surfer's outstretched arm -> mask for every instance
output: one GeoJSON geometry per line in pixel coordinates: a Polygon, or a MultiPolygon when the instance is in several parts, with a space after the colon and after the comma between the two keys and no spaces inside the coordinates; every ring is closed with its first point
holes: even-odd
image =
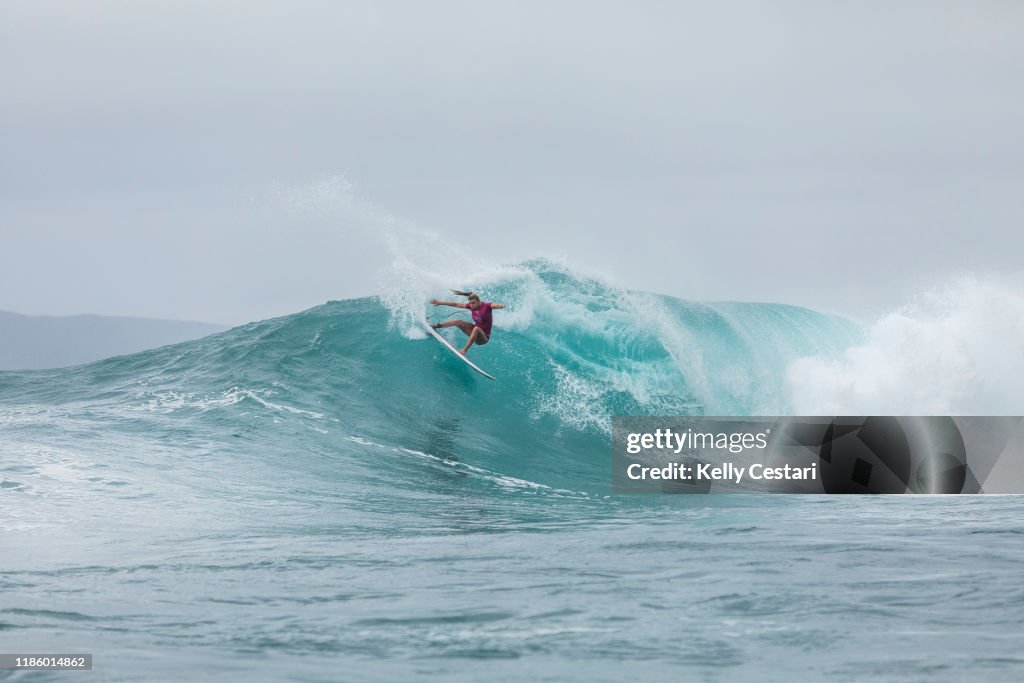
{"type": "Polygon", "coordinates": [[[438,306],[449,306],[461,308],[467,308],[467,304],[460,302],[451,302],[443,301],[436,299],[432,299],[431,304],[438,306]]]}
{"type": "Polygon", "coordinates": [[[506,304],[502,304],[492,303],[491,306],[492,309],[502,309],[506,308],[506,304]]]}

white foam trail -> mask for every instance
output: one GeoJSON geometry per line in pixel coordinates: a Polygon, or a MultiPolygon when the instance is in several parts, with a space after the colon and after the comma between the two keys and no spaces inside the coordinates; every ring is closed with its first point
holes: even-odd
{"type": "Polygon", "coordinates": [[[790,406],[795,414],[975,415],[1024,414],[1024,288],[1019,283],[965,278],[940,291],[929,292],[912,305],[886,315],[868,329],[866,343],[849,349],[839,359],[801,358],[787,368],[786,388],[790,406]]]}
{"type": "Polygon", "coordinates": [[[345,440],[365,446],[384,449],[393,452],[427,459],[454,469],[468,472],[493,483],[505,489],[562,495],[587,498],[591,497],[589,493],[557,488],[495,472],[454,459],[441,457],[418,450],[384,445],[359,436],[346,436],[345,440]]]}
{"type": "Polygon", "coordinates": [[[216,395],[199,395],[187,392],[183,393],[171,390],[139,395],[145,399],[144,403],[129,406],[129,410],[135,410],[156,413],[172,413],[182,409],[197,409],[204,412],[215,408],[234,405],[248,399],[252,400],[269,409],[299,415],[305,415],[319,420],[325,417],[323,413],[296,408],[282,403],[273,402],[268,399],[276,394],[270,389],[256,390],[235,386],[216,395]]]}

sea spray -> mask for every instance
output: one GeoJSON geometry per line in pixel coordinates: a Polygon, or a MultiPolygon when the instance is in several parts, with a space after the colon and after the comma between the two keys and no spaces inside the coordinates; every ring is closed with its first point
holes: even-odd
{"type": "Polygon", "coordinates": [[[926,292],[910,304],[884,316],[867,327],[864,340],[847,348],[840,356],[818,355],[795,360],[786,371],[787,402],[795,414],[995,415],[1024,413],[1024,288],[1008,280],[963,278],[945,287],[926,292]]]}

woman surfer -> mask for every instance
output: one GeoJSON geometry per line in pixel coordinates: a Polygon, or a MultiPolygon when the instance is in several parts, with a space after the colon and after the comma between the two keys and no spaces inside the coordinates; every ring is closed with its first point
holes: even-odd
{"type": "Polygon", "coordinates": [[[506,305],[489,302],[483,302],[477,294],[471,291],[467,292],[452,290],[455,295],[468,297],[468,303],[440,301],[432,298],[431,303],[436,306],[449,306],[468,309],[471,313],[474,322],[462,320],[451,320],[431,325],[435,329],[456,326],[469,337],[467,344],[460,352],[463,356],[473,344],[484,345],[489,341],[492,324],[492,309],[505,309],[506,305]]]}

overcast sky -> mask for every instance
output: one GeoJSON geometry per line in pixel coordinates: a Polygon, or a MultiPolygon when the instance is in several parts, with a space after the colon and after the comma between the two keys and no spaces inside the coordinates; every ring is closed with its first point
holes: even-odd
{"type": "Polygon", "coordinates": [[[1024,2],[402,2],[6,2],[0,8],[0,309],[37,314],[95,313],[208,320],[230,324],[298,311],[326,300],[369,294],[390,254],[377,234],[395,223],[431,230],[450,242],[475,242],[501,262],[552,254],[626,285],[688,298],[778,301],[860,316],[898,304],[913,291],[963,273],[1019,271],[1024,250],[1024,2]]]}

